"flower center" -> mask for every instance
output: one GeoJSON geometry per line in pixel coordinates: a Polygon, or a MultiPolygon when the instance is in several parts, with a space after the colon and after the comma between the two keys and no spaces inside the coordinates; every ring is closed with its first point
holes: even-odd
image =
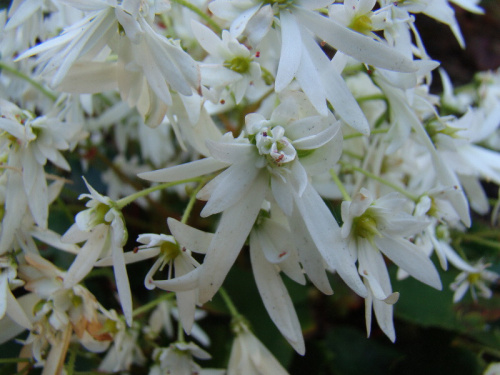
{"type": "Polygon", "coordinates": [[[481,278],[481,274],[479,273],[470,273],[469,275],[468,273],[467,280],[468,280],[470,284],[476,284],[481,278]]]}
{"type": "Polygon", "coordinates": [[[372,22],[369,16],[365,15],[358,15],[360,16],[355,16],[348,27],[353,30],[363,34],[366,34],[372,31],[372,22]]]}
{"type": "Polygon", "coordinates": [[[243,74],[248,72],[250,68],[250,63],[252,62],[252,58],[248,57],[237,56],[232,59],[233,60],[225,61],[223,65],[227,68],[232,70],[238,73],[243,74]]]}
{"type": "Polygon", "coordinates": [[[161,244],[160,251],[162,255],[167,262],[174,259],[179,255],[181,251],[178,244],[166,241],[161,244]]]}
{"type": "Polygon", "coordinates": [[[261,155],[265,155],[270,162],[279,166],[284,163],[288,163],[292,161],[296,158],[297,154],[289,139],[284,136],[284,128],[280,126],[276,126],[271,129],[267,127],[262,128],[255,136],[256,145],[261,155]]]}
{"type": "Polygon", "coordinates": [[[105,219],[106,214],[107,214],[110,209],[111,208],[107,205],[102,203],[99,203],[98,205],[91,209],[92,215],[89,224],[91,228],[93,228],[100,224],[106,223],[109,224],[105,219]]]}
{"type": "Polygon", "coordinates": [[[365,212],[364,214],[360,216],[353,219],[353,226],[352,231],[357,237],[361,237],[366,239],[370,239],[377,235],[381,236],[377,228],[377,223],[375,218],[365,212]]]}

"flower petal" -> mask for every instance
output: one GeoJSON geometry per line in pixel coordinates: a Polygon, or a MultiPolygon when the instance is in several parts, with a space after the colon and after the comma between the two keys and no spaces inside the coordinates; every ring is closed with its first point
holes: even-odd
{"type": "Polygon", "coordinates": [[[322,199],[310,184],[309,184],[301,198],[296,197],[296,205],[315,244],[328,265],[335,270],[348,285],[352,289],[360,296],[365,297],[367,294],[366,288],[360,278],[352,258],[347,248],[347,244],[342,238],[340,234],[340,229],[332,214],[322,199]]]}
{"type": "Polygon", "coordinates": [[[280,12],[282,45],[281,46],[281,54],[275,81],[275,88],[276,92],[280,92],[288,86],[295,76],[300,65],[302,49],[301,35],[300,30],[294,15],[286,10],[280,12]]]}
{"type": "Polygon", "coordinates": [[[263,302],[269,315],[276,326],[287,340],[301,356],[305,353],[305,345],[297,315],[289,294],[281,278],[274,265],[268,262],[261,249],[260,242],[253,232],[250,236],[250,257],[255,281],[263,302]]]}
{"type": "Polygon", "coordinates": [[[204,303],[211,299],[221,285],[239,253],[256,219],[261,207],[267,188],[267,173],[260,173],[255,179],[253,186],[242,199],[223,212],[216,232],[205,257],[200,277],[200,287],[199,302],[204,303]]]}
{"type": "Polygon", "coordinates": [[[148,172],[139,173],[138,176],[143,179],[156,182],[170,182],[193,178],[214,172],[227,167],[228,163],[221,162],[213,158],[209,157],[180,165],[148,172]]]}
{"type": "Polygon", "coordinates": [[[400,53],[395,49],[388,46],[347,28],[341,25],[334,20],[323,16],[315,12],[301,8],[296,8],[294,12],[300,19],[303,24],[315,34],[334,48],[364,63],[377,67],[389,70],[401,72],[415,72],[417,69],[413,62],[400,53]]]}
{"type": "Polygon", "coordinates": [[[195,252],[205,254],[213,238],[213,234],[202,231],[194,228],[182,223],[181,222],[170,217],[167,221],[168,226],[172,234],[179,243],[180,244],[190,250],[195,252]]]}
{"type": "Polygon", "coordinates": [[[199,215],[202,217],[206,217],[223,211],[236,204],[247,192],[255,183],[254,181],[260,170],[251,165],[249,167],[248,163],[240,163],[236,164],[233,164],[220,175],[220,182],[212,193],[207,203],[199,215]]]}
{"type": "Polygon", "coordinates": [[[442,290],[442,284],[438,273],[433,263],[417,246],[402,238],[394,237],[382,237],[384,238],[375,237],[374,241],[378,248],[390,259],[405,271],[418,280],[439,290],[442,290]]]}

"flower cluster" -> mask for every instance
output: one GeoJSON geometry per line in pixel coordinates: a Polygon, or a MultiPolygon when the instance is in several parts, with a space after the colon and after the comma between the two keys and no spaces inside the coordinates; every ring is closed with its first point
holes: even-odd
{"type": "Polygon", "coordinates": [[[1,343],[29,330],[20,353],[45,374],[73,373],[79,344],[92,354],[96,369],[106,372],[128,371],[135,366],[149,366],[149,374],[223,374],[223,369],[202,369],[195,360],[208,360],[212,356],[184,335],[191,335],[202,346],[211,342],[195,321],[207,313],[201,309],[220,293],[233,319],[234,342],[227,366],[227,374],[283,374],[287,372],[255,335],[222,286],[239,258],[247,256],[260,297],[272,322],[297,353],[304,355],[307,348],[288,284],[311,285],[328,296],[333,293],[331,274],[338,275],[356,298],[365,301],[366,330],[370,336],[373,312],[382,333],[395,342],[394,309],[401,294],[392,285],[389,269],[397,267],[397,279],[409,277],[438,290],[443,288],[438,268],[455,267],[460,273],[450,287],[455,293],[452,302],[459,302],[470,288],[474,300],[493,297],[490,288],[500,276],[488,268],[496,259],[479,259],[476,253],[467,254],[459,244],[468,234],[473,218],[488,214],[494,201],[484,182],[500,186],[500,71],[479,74],[474,86],[457,93],[444,69],[438,70],[444,92],[438,97],[429,89],[439,63],[430,58],[415,23],[415,14],[424,14],[450,27],[460,46],[466,46],[450,1],[470,12],[483,13],[476,0],[402,1],[374,0],[92,0],[20,0],[1,13],[0,68],[0,323],[13,327],[0,333],[1,343]],[[114,268],[107,282],[112,284],[110,308],[82,283],[105,274],[108,266],[114,268]],[[70,182],[83,186],[74,175],[84,172],[86,208],[75,208],[70,182]],[[131,285],[130,263],[146,264],[151,257],[155,263],[141,277],[145,285],[131,285]],[[63,231],[52,223],[58,211],[75,218],[63,231]],[[157,299],[138,297],[137,290],[160,289],[157,299]],[[62,251],[72,258],[69,265],[58,264],[62,251]],[[133,216],[125,210],[134,201],[137,205],[133,216]],[[137,234],[138,245],[130,244],[129,233],[137,234]]]}

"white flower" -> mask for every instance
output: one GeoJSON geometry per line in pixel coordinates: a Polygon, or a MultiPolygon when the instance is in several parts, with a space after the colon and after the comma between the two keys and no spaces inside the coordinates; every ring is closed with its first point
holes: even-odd
{"type": "Polygon", "coordinates": [[[89,208],[77,214],[75,218],[75,222],[62,237],[63,242],[70,243],[79,243],[85,241],[84,245],[80,250],[64,278],[64,287],[70,287],[80,282],[92,269],[99,258],[111,256],[119,296],[122,308],[128,324],[132,325],[132,300],[123,251],[123,246],[128,238],[123,217],[115,202],[108,197],[101,195],[84,180],[91,194],[81,194],[80,199],[87,198],[91,199],[85,205],[89,208]]]}
{"type": "Polygon", "coordinates": [[[140,330],[137,324],[129,328],[124,325],[116,314],[110,311],[109,318],[115,324],[114,331],[113,343],[100,364],[98,370],[108,372],[120,372],[129,370],[132,364],[136,364],[140,365],[145,363],[146,359],[142,351],[138,341],[140,330]]]}
{"type": "MultiPolygon", "coordinates": [[[[156,339],[162,330],[163,330],[169,339],[174,338],[174,327],[172,322],[172,318],[180,322],[182,316],[176,303],[171,300],[165,300],[160,302],[156,308],[154,309],[149,318],[148,325],[143,328],[143,332],[151,339],[156,339]]],[[[195,323],[192,327],[189,335],[194,338],[205,347],[210,346],[210,337],[203,331],[199,325],[195,323]]],[[[205,310],[197,309],[196,308],[194,316],[195,321],[202,319],[208,314],[205,310]]]]}
{"type": "Polygon", "coordinates": [[[155,12],[164,12],[169,5],[164,1],[151,4],[138,0],[122,2],[116,1],[97,0],[90,3],[84,2],[71,2],[72,5],[89,13],[85,18],[67,28],[62,34],[22,53],[17,59],[38,55],[39,74],[49,77],[53,86],[60,86],[63,90],[76,93],[94,93],[119,88],[123,100],[127,101],[131,107],[137,107],[147,125],[158,126],[165,115],[168,105],[172,105],[171,89],[188,96],[199,87],[199,69],[195,61],[180,47],[179,43],[172,41],[157,33],[152,27],[155,12]],[[118,55],[118,62],[108,62],[104,59],[111,54],[111,50],[118,55]]]}
{"type": "Polygon", "coordinates": [[[31,328],[31,323],[27,314],[23,309],[12,293],[11,288],[14,289],[24,284],[23,280],[17,279],[17,264],[13,255],[8,254],[0,257],[0,320],[7,316],[22,327],[29,329],[31,328]]]}
{"type": "Polygon", "coordinates": [[[263,302],[269,315],[282,334],[297,352],[302,355],[305,353],[305,346],[299,321],[291,298],[279,274],[280,269],[295,281],[305,285],[305,279],[298,261],[299,259],[289,231],[277,222],[262,216],[257,222],[250,234],[250,258],[255,281],[263,302]]]}
{"type": "MultiPolygon", "coordinates": [[[[391,122],[391,128],[388,134],[390,144],[385,152],[389,154],[392,153],[402,146],[405,140],[407,140],[413,130],[419,142],[423,143],[435,170],[435,177],[439,188],[448,189],[447,198],[452,205],[462,221],[466,226],[470,226],[471,222],[469,210],[469,204],[457,176],[439,154],[429,134],[424,127],[421,120],[414,109],[412,108],[408,99],[409,93],[391,86],[385,78],[377,75],[376,80],[377,85],[381,88],[389,103],[391,122]]],[[[433,108],[428,102],[424,107],[433,108]]]]}
{"type": "Polygon", "coordinates": [[[29,113],[20,109],[12,103],[2,100],[0,106],[2,113],[0,120],[0,129],[4,131],[1,141],[5,159],[7,160],[5,173],[7,178],[5,182],[5,214],[2,220],[2,229],[0,241],[0,253],[9,250],[16,232],[20,227],[26,208],[30,211],[34,221],[41,229],[47,229],[48,209],[50,198],[44,168],[48,160],[56,166],[67,171],[71,170],[69,165],[62,155],[60,151],[67,150],[80,138],[80,129],[67,123],[62,122],[56,118],[44,117],[35,118],[29,113]],[[36,200],[31,198],[36,196],[36,200]]]}
{"type": "Polygon", "coordinates": [[[488,204],[486,196],[480,184],[479,179],[490,180],[500,185],[500,153],[496,150],[488,149],[482,145],[487,139],[492,137],[498,131],[500,120],[500,110],[496,109],[488,113],[479,107],[478,109],[470,109],[461,117],[455,120],[448,121],[442,120],[432,123],[428,127],[428,132],[432,137],[440,156],[449,167],[452,172],[458,176],[463,187],[469,197],[471,207],[483,214],[488,211],[488,204]]]}
{"type": "MultiPolygon", "coordinates": [[[[231,36],[227,30],[223,30],[221,40],[215,33],[205,26],[197,22],[192,22],[192,28],[195,35],[200,44],[209,54],[204,63],[200,65],[201,70],[202,84],[213,88],[219,93],[213,102],[219,101],[220,91],[227,86],[234,92],[236,105],[240,103],[250,85],[261,79],[261,71],[260,64],[256,62],[255,58],[246,46],[239,43],[237,39],[231,36]]],[[[209,97],[210,93],[206,92],[205,96],[209,97]]]]}
{"type": "Polygon", "coordinates": [[[36,295],[40,301],[33,307],[33,327],[25,343],[30,347],[38,365],[45,365],[42,374],[47,375],[60,373],[73,332],[77,335],[79,342],[84,345],[87,350],[94,352],[101,352],[107,349],[112,339],[111,335],[104,329],[105,312],[91,293],[79,284],[68,288],[64,287],[63,280],[66,274],[57,268],[50,262],[35,254],[25,254],[27,264],[20,266],[20,273],[27,280],[25,289],[36,295]],[[49,346],[50,350],[47,355],[43,355],[49,346]]]}
{"type": "Polygon", "coordinates": [[[364,188],[350,201],[344,201],[341,207],[344,224],[341,231],[342,235],[348,242],[350,252],[358,259],[358,267],[359,273],[363,278],[369,292],[366,302],[366,320],[368,332],[370,332],[372,303],[380,327],[392,341],[396,340],[392,319],[392,305],[397,301],[399,294],[393,293],[388,273],[381,252],[416,279],[437,289],[441,289],[441,282],[437,271],[428,256],[419,248],[407,239],[426,228],[429,224],[425,219],[416,218],[403,210],[407,202],[396,193],[391,193],[374,201],[372,194],[364,188]]]}
{"type": "Polygon", "coordinates": [[[172,181],[207,174],[224,168],[228,168],[212,180],[199,192],[198,198],[208,200],[201,213],[203,217],[222,212],[218,228],[209,246],[203,265],[196,270],[199,275],[200,303],[210,300],[222,283],[252,228],[265,198],[270,195],[271,204],[276,204],[288,216],[301,217],[317,248],[329,266],[337,271],[344,280],[360,295],[367,293],[357,273],[353,262],[340,238],[338,225],[326,205],[308,181],[308,175],[320,174],[332,167],[340,155],[341,136],[338,123],[333,116],[305,116],[316,113],[307,103],[303,95],[290,93],[274,111],[269,121],[259,114],[251,114],[246,117],[247,136],[235,139],[228,133],[218,142],[207,142],[211,157],[179,166],[140,174],[141,178],[156,181],[172,181]]]}
{"type": "Polygon", "coordinates": [[[489,265],[480,260],[474,266],[474,271],[466,270],[460,273],[449,287],[455,292],[453,298],[453,302],[459,302],[464,296],[469,288],[473,299],[477,302],[477,295],[487,299],[492,297],[492,292],[487,285],[499,280],[500,275],[492,271],[486,269],[489,265]]]}
{"type": "MultiPolygon", "coordinates": [[[[456,38],[462,48],[465,48],[465,43],[452,7],[448,2],[448,0],[406,0],[399,4],[398,6],[413,13],[422,13],[432,18],[449,26],[456,38]]],[[[458,0],[459,6],[461,1],[458,0]]],[[[476,7],[477,10],[481,8],[476,7]]],[[[467,6],[465,2],[463,4],[467,6]]]]}
{"type": "MultiPolygon", "coordinates": [[[[175,277],[180,277],[194,270],[199,264],[191,255],[190,247],[186,247],[182,240],[179,244],[174,237],[160,234],[140,234],[137,241],[143,244],[139,249],[139,253],[146,252],[157,255],[157,259],[145,278],[145,284],[148,289],[153,289],[157,286],[162,288],[162,281],[153,279],[154,275],[159,271],[163,270],[165,266],[168,266],[168,279],[175,277]]],[[[195,290],[181,291],[176,293],[177,304],[180,312],[180,318],[183,327],[188,334],[190,334],[195,315],[195,309],[198,298],[196,289],[195,290]]],[[[169,226],[173,226],[172,222],[169,218],[169,226]]],[[[199,252],[196,247],[193,251],[199,252]]],[[[174,233],[176,229],[171,229],[174,233]]]]}
{"type": "MultiPolygon", "coordinates": [[[[336,49],[364,63],[393,71],[412,72],[418,70],[413,61],[407,58],[385,43],[377,42],[371,38],[354,31],[332,19],[324,16],[315,10],[329,5],[334,1],[302,1],[268,4],[255,1],[236,1],[218,0],[211,3],[209,7],[214,13],[224,19],[234,20],[231,26],[231,34],[236,37],[248,27],[250,32],[266,33],[273,21],[273,14],[279,15],[279,23],[281,31],[281,53],[275,83],[275,91],[282,92],[295,77],[300,86],[319,113],[326,115],[328,111],[326,101],[330,102],[338,115],[347,123],[363,134],[370,134],[369,126],[358,105],[349,91],[343,79],[317,43],[316,38],[326,42],[336,49]],[[252,24],[258,24],[259,28],[253,28],[252,24]]],[[[263,39],[259,34],[257,40],[263,39]]],[[[248,37],[252,39],[252,34],[248,37]]]]}
{"type": "Polygon", "coordinates": [[[227,372],[228,375],[248,375],[263,374],[284,375],[289,374],[269,351],[246,326],[243,322],[236,327],[236,336],[234,340],[228,365],[227,372]]]}
{"type": "Polygon", "coordinates": [[[203,350],[193,343],[176,342],[172,344],[167,348],[156,348],[153,353],[153,357],[158,364],[155,364],[150,370],[149,375],[160,375],[165,374],[188,375],[197,374],[204,375],[221,375],[226,372],[222,370],[203,370],[198,364],[194,362],[194,358],[205,360],[212,358],[207,352],[203,350]]]}

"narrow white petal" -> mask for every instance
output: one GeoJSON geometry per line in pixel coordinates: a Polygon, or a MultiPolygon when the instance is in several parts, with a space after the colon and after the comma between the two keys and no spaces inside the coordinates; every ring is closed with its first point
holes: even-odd
{"type": "Polygon", "coordinates": [[[287,183],[279,176],[271,175],[271,188],[274,198],[283,212],[288,216],[292,215],[293,207],[293,195],[292,191],[287,183]]]}
{"type": "Polygon", "coordinates": [[[86,241],[90,238],[92,232],[88,232],[80,230],[78,225],[79,224],[75,223],[62,235],[61,240],[63,243],[74,244],[80,243],[86,241]]]}
{"type": "Polygon", "coordinates": [[[7,294],[11,291],[8,284],[8,280],[7,273],[4,273],[0,274],[0,320],[4,318],[7,308],[8,298],[7,294]]]}
{"type": "Polygon", "coordinates": [[[7,292],[7,296],[6,300],[7,304],[6,314],[15,322],[21,326],[27,329],[31,329],[32,325],[29,318],[24,310],[9,289],[7,292]]]}
{"type": "Polygon", "coordinates": [[[297,71],[296,78],[299,84],[311,103],[322,116],[326,116],[328,114],[328,110],[326,100],[326,92],[317,66],[313,62],[307,49],[303,49],[300,63],[297,71]]]}
{"type": "Polygon", "coordinates": [[[441,243],[441,249],[442,249],[447,260],[457,268],[463,271],[470,272],[477,272],[477,270],[460,257],[453,249],[453,248],[446,243],[441,243]]]}
{"type": "MultiPolygon", "coordinates": [[[[249,44],[255,48],[262,40],[267,34],[271,28],[273,21],[274,15],[273,10],[270,4],[268,4],[259,9],[249,21],[246,26],[246,34],[248,34],[248,40],[249,44]]],[[[233,36],[235,36],[236,32],[233,34],[232,28],[230,30],[233,36]]]]}
{"type": "Polygon", "coordinates": [[[36,227],[31,230],[31,235],[37,239],[58,249],[72,253],[77,254],[80,250],[78,246],[76,245],[62,242],[62,240],[59,234],[55,232],[48,229],[44,230],[36,227]]]}
{"type": "MultiPolygon", "coordinates": [[[[372,317],[373,297],[371,293],[368,285],[367,286],[368,294],[366,298],[365,299],[365,321],[367,333],[367,337],[369,337],[371,333],[372,317]]],[[[367,282],[365,279],[365,283],[368,284],[368,280],[367,282]]]]}
{"type": "MultiPolygon", "coordinates": [[[[11,317],[7,316],[0,320],[0,345],[14,338],[24,331],[26,328],[19,325],[14,322],[11,317]]],[[[40,301],[40,297],[39,297],[34,293],[28,293],[18,298],[17,302],[18,302],[21,307],[29,316],[32,320],[34,318],[32,314],[34,306],[40,301]]]]}
{"type": "Polygon", "coordinates": [[[38,164],[33,155],[32,149],[29,147],[25,149],[23,160],[23,178],[25,191],[27,196],[30,197],[36,196],[38,199],[28,199],[28,203],[30,210],[37,225],[43,229],[47,228],[48,212],[48,189],[43,166],[38,164]]]}
{"type": "Polygon", "coordinates": [[[209,157],[180,165],[143,173],[139,173],[138,176],[143,179],[156,182],[170,182],[193,178],[196,177],[211,173],[224,168],[229,165],[209,157]]]}
{"type": "Polygon", "coordinates": [[[211,55],[218,58],[225,58],[221,54],[225,48],[221,40],[212,30],[200,23],[192,19],[191,23],[191,27],[194,35],[200,44],[201,47],[211,55]]]}
{"type": "MultiPolygon", "coordinates": [[[[190,333],[193,326],[194,321],[195,317],[195,311],[197,300],[197,290],[189,290],[189,291],[176,292],[176,297],[179,313],[180,320],[185,331],[188,335],[190,333]]],[[[182,256],[179,256],[174,262],[176,276],[181,276],[190,272],[194,270],[194,266],[182,256]]]]}
{"type": "Polygon", "coordinates": [[[254,181],[260,170],[256,168],[252,165],[247,163],[241,163],[232,165],[221,174],[225,177],[212,193],[207,203],[199,215],[202,217],[206,217],[216,213],[222,212],[235,204],[251,189],[254,184],[254,181]]]}
{"type": "MultiPolygon", "coordinates": [[[[132,251],[124,252],[124,257],[126,265],[127,264],[135,263],[158,256],[160,253],[160,249],[157,247],[153,247],[155,248],[143,249],[136,252],[132,251]]],[[[96,267],[104,267],[113,265],[113,256],[109,256],[98,260],[94,265],[96,267]]]]}
{"type": "Polygon", "coordinates": [[[231,23],[230,32],[231,36],[237,38],[242,34],[246,27],[248,23],[261,7],[261,3],[244,11],[231,23]]]}
{"type": "Polygon", "coordinates": [[[453,302],[456,303],[462,299],[469,288],[469,286],[470,286],[468,282],[462,282],[455,291],[453,298],[453,302]]]}
{"type": "Polygon", "coordinates": [[[301,198],[296,197],[296,204],[300,213],[301,213],[305,224],[316,246],[328,265],[335,270],[348,285],[352,289],[360,296],[366,297],[367,293],[366,289],[360,278],[352,258],[347,248],[347,244],[342,238],[340,234],[340,229],[332,214],[324,202],[311,185],[309,184],[301,198]]]}
{"type": "Polygon", "coordinates": [[[370,133],[370,128],[365,116],[341,75],[334,67],[316,42],[311,37],[307,45],[307,50],[314,62],[316,67],[321,73],[322,84],[324,88],[326,97],[331,104],[338,115],[348,124],[361,133],[367,135],[370,133]]]}
{"type": "Polygon", "coordinates": [[[305,156],[300,158],[300,162],[306,170],[308,175],[312,176],[326,172],[333,168],[339,159],[342,153],[342,146],[343,140],[342,135],[340,132],[326,144],[324,146],[305,156]]]}
{"type": "Polygon", "coordinates": [[[402,72],[413,72],[417,70],[412,61],[408,59],[393,48],[388,46],[347,28],[332,19],[323,16],[315,12],[299,8],[296,8],[295,13],[300,19],[303,24],[320,38],[325,41],[333,47],[354,58],[360,61],[373,66],[390,70],[402,72]]]}
{"type": "Polygon", "coordinates": [[[199,282],[200,276],[203,266],[203,265],[190,272],[182,276],[171,279],[165,280],[153,280],[150,282],[160,288],[168,291],[179,292],[192,290],[199,287],[199,282]]]}
{"type": "Polygon", "coordinates": [[[358,259],[359,265],[358,267],[360,275],[367,280],[373,295],[377,300],[383,301],[392,295],[392,290],[389,275],[382,255],[378,249],[372,247],[368,241],[360,238],[357,242],[358,246],[358,259]]]}
{"type": "Polygon", "coordinates": [[[131,327],[132,325],[132,299],[129,281],[127,273],[125,261],[122,248],[115,245],[112,250],[113,262],[113,266],[117,289],[123,313],[128,326],[131,327]]]}
{"type": "Polygon", "coordinates": [[[376,245],[387,257],[412,276],[418,280],[439,290],[442,290],[442,284],[438,273],[432,261],[417,246],[402,238],[376,237],[374,240],[376,245]]]}
{"type": "Polygon", "coordinates": [[[78,62],[73,65],[61,82],[58,88],[60,91],[78,94],[82,94],[86,93],[91,94],[99,93],[118,89],[118,84],[116,63],[98,62],[78,62]]]}
{"type": "Polygon", "coordinates": [[[335,123],[324,130],[314,135],[299,139],[292,142],[293,146],[297,149],[304,150],[309,150],[316,149],[321,147],[327,143],[337,135],[340,131],[340,122],[335,123]]]}
{"type": "Polygon", "coordinates": [[[26,128],[17,122],[6,118],[1,118],[0,116],[0,129],[1,129],[9,133],[15,137],[20,140],[25,138],[25,132],[26,128]]]}
{"type": "Polygon", "coordinates": [[[257,157],[257,152],[255,146],[249,143],[225,142],[215,142],[211,140],[207,140],[206,145],[210,152],[210,155],[217,160],[224,163],[233,164],[247,160],[257,157]]]}
{"type": "Polygon", "coordinates": [[[303,194],[306,188],[309,184],[308,176],[306,171],[302,165],[298,160],[292,162],[291,168],[291,173],[289,177],[288,176],[288,181],[292,186],[295,191],[299,197],[303,194]]]}
{"type": "Polygon", "coordinates": [[[393,304],[388,304],[382,301],[375,299],[373,301],[373,307],[378,324],[381,329],[393,343],[396,338],[393,317],[393,304]]]}
{"type": "Polygon", "coordinates": [[[43,6],[43,0],[32,0],[26,1],[18,2],[19,6],[15,8],[15,12],[9,11],[9,19],[4,29],[6,31],[11,30],[19,26],[26,21],[30,17],[39,9],[43,6]]]}
{"type": "Polygon", "coordinates": [[[260,242],[253,233],[250,237],[250,255],[255,281],[263,302],[272,320],[283,335],[299,354],[303,355],[305,352],[305,346],[299,322],[292,302],[288,292],[273,264],[269,263],[264,255],[260,246],[260,242]]]}
{"type": "Polygon", "coordinates": [[[487,214],[490,208],[489,205],[488,198],[480,182],[476,176],[470,176],[460,175],[460,181],[465,192],[469,200],[470,207],[475,211],[483,215],[487,214]]]}
{"type": "Polygon", "coordinates": [[[203,269],[200,276],[200,287],[199,302],[204,303],[211,299],[220,287],[238,255],[256,219],[261,207],[267,188],[267,173],[260,173],[255,180],[253,186],[243,198],[224,212],[221,217],[217,230],[208,250],[203,265],[203,269]]]}
{"type": "Polygon", "coordinates": [[[299,215],[292,215],[289,219],[293,241],[298,251],[299,259],[303,267],[305,272],[313,284],[323,293],[329,295],[334,294],[326,274],[324,262],[313,241],[310,235],[305,228],[305,224],[299,215]]]}
{"type": "Polygon", "coordinates": [[[95,227],[92,231],[92,235],[80,250],[77,256],[68,270],[63,283],[64,288],[71,288],[80,282],[92,269],[95,263],[101,254],[104,246],[106,245],[109,227],[104,224],[102,224],[95,227]]]}
{"type": "Polygon", "coordinates": [[[280,92],[288,86],[295,76],[300,64],[302,49],[302,43],[300,30],[293,14],[286,10],[284,10],[280,13],[281,27],[281,34],[282,40],[280,61],[278,67],[275,83],[275,91],[280,92]]]}
{"type": "Polygon", "coordinates": [[[168,226],[172,234],[181,246],[185,247],[190,250],[198,253],[205,254],[213,238],[213,234],[199,230],[182,223],[181,222],[170,217],[167,221],[168,226]]]}

